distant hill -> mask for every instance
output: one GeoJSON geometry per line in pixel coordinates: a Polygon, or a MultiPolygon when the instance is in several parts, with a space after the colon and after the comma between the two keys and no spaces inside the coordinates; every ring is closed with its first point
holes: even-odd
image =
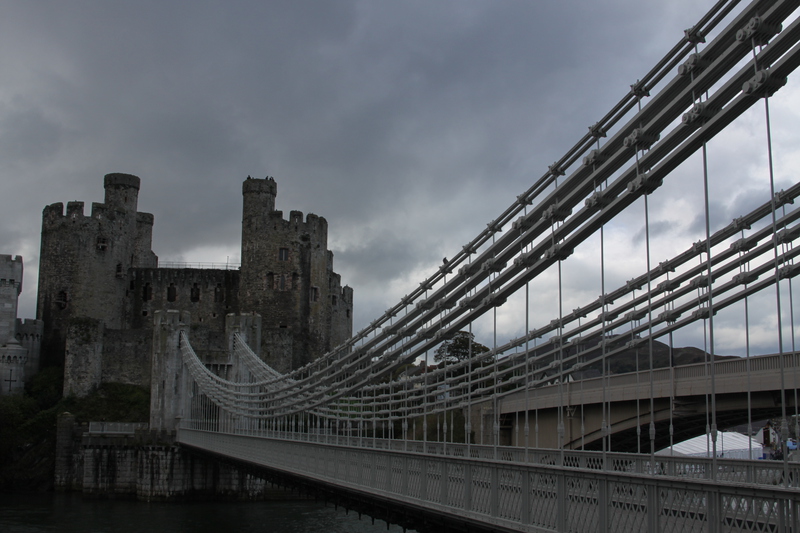
{"type": "MultiPolygon", "coordinates": [[[[645,343],[637,349],[628,349],[608,357],[609,368],[612,373],[617,374],[646,370],[650,368],[650,358],[648,344],[645,343]]],[[[673,347],[672,352],[673,366],[679,366],[702,363],[711,359],[710,354],[696,347],[673,347]]],[[[670,367],[670,349],[668,345],[658,341],[653,341],[653,368],[670,367]]],[[[587,369],[601,370],[601,361],[587,365],[587,369]]],[[[736,356],[716,355],[715,360],[729,359],[736,356]]]]}
{"type": "MultiPolygon", "coordinates": [[[[672,347],[672,363],[670,359],[670,349],[668,345],[654,340],[652,344],[653,348],[653,368],[663,368],[671,365],[680,366],[701,363],[710,360],[711,356],[707,352],[695,347],[672,347]]],[[[607,357],[608,367],[611,373],[618,374],[646,370],[650,368],[649,344],[645,340],[636,348],[626,348],[607,357]]],[[[602,362],[600,361],[599,350],[595,349],[587,357],[586,364],[580,372],[585,377],[600,375],[602,362]]],[[[577,353],[599,347],[600,336],[589,339],[585,339],[577,346],[571,343],[563,348],[565,357],[573,356],[577,353]]],[[[544,367],[557,358],[552,343],[541,347],[533,352],[534,357],[538,358],[537,366],[544,367]]],[[[609,351],[615,351],[620,347],[631,340],[629,336],[616,335],[607,337],[610,344],[609,351]]],[[[716,355],[715,360],[729,359],[736,356],[722,355],[716,355]]]]}

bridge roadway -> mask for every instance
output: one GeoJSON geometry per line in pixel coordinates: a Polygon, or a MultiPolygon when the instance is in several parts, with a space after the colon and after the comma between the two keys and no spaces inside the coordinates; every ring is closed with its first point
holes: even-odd
{"type": "MultiPolygon", "coordinates": [[[[670,445],[670,438],[678,442],[706,433],[706,416],[709,412],[710,363],[653,369],[651,390],[649,370],[567,382],[531,389],[527,392],[517,391],[499,398],[497,402],[501,417],[501,443],[525,446],[525,412],[529,414],[529,446],[557,447],[558,406],[565,405],[565,447],[573,449],[602,449],[603,404],[607,406],[606,412],[614,451],[637,452],[638,428],[643,428],[643,451],[649,452],[650,397],[652,391],[656,429],[656,450],[670,445]],[[539,427],[538,436],[534,428],[539,427]]],[[[785,353],[782,367],[780,354],[718,360],[714,363],[715,399],[718,426],[722,428],[748,423],[748,410],[751,420],[756,421],[781,416],[780,372],[782,368],[787,381],[786,407],[794,411],[797,390],[800,385],[800,353],[785,353]]],[[[480,412],[485,419],[483,425],[474,416],[472,428],[483,428],[483,441],[478,433],[477,442],[493,443],[491,432],[493,416],[492,400],[473,405],[473,413],[480,412]]]]}
{"type": "Polygon", "coordinates": [[[648,455],[468,445],[349,437],[331,434],[293,433],[237,428],[235,421],[214,431],[195,429],[208,422],[184,420],[177,433],[178,442],[189,448],[216,455],[251,468],[294,479],[297,484],[319,488],[322,493],[350,494],[351,501],[361,501],[392,515],[392,522],[404,523],[403,516],[421,531],[648,531],[673,532],[696,531],[798,531],[800,464],[770,461],[749,461],[648,455]]]}

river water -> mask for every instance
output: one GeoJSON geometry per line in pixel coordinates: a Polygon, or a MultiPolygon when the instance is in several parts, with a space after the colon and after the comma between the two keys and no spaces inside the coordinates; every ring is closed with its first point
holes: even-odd
{"type": "MultiPolygon", "coordinates": [[[[360,520],[356,512],[347,513],[340,507],[337,511],[333,506],[311,501],[227,502],[155,503],[120,500],[84,499],[80,494],[0,494],[0,533],[122,533],[159,532],[182,533],[365,533],[387,532],[387,526],[385,522],[364,516],[360,520]]],[[[395,533],[403,532],[401,527],[391,526],[388,531],[395,533]]]]}

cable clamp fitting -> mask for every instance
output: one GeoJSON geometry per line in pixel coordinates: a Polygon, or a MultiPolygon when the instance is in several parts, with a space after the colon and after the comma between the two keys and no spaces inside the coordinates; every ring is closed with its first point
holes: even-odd
{"type": "Polygon", "coordinates": [[[653,192],[664,183],[662,179],[649,174],[639,174],[638,176],[628,183],[627,188],[629,193],[634,193],[641,192],[646,195],[653,192]]]}
{"type": "Polygon", "coordinates": [[[598,149],[592,149],[583,159],[583,165],[588,166],[598,165],[604,162],[608,157],[598,149]]]}
{"type": "Polygon", "coordinates": [[[788,265],[784,267],[779,270],[779,279],[786,279],[795,277],[800,271],[800,263],[796,264],[788,265]]]}
{"type": "Polygon", "coordinates": [[[771,38],[782,30],[782,24],[770,24],[766,22],[761,17],[757,16],[750,19],[747,25],[741,29],[737,31],[736,40],[741,42],[752,41],[754,45],[759,46],[767,44],[771,38]]]}
{"type": "Polygon", "coordinates": [[[665,311],[658,315],[657,319],[660,321],[665,321],[670,324],[675,323],[682,313],[676,310],[669,310],[665,311]]]}
{"type": "Polygon", "coordinates": [[[564,206],[554,203],[544,210],[542,214],[542,219],[552,222],[561,222],[565,220],[568,216],[572,214],[572,209],[568,206],[564,206]]]}
{"type": "Polygon", "coordinates": [[[771,76],[770,72],[766,70],[759,70],[753,78],[743,84],[742,90],[745,94],[760,97],[770,97],[779,89],[787,83],[788,77],[775,77],[771,76]]]}
{"type": "Polygon", "coordinates": [[[632,133],[625,138],[623,142],[624,147],[640,150],[648,149],[651,145],[659,140],[660,136],[658,133],[648,133],[642,128],[637,128],[632,131],[632,133]]]}
{"type": "Polygon", "coordinates": [[[684,31],[685,38],[689,44],[696,44],[705,43],[705,37],[701,31],[697,27],[693,27],[684,31]]]}
{"type": "Polygon", "coordinates": [[[682,116],[682,123],[685,125],[697,125],[701,124],[714,115],[714,111],[707,107],[705,103],[698,103],[693,106],[691,110],[682,116]]]}
{"type": "Polygon", "coordinates": [[[590,197],[585,200],[585,204],[586,208],[599,210],[602,209],[610,203],[604,191],[595,191],[590,197]]]}
{"type": "Polygon", "coordinates": [[[590,134],[596,139],[602,138],[607,136],[606,130],[601,126],[599,122],[589,127],[590,134]]]}
{"type": "Polygon", "coordinates": [[[730,249],[737,252],[744,252],[748,251],[753,248],[757,245],[756,239],[742,238],[730,244],[730,249]]]}
{"type": "Polygon", "coordinates": [[[678,74],[681,76],[685,76],[697,70],[705,68],[711,63],[708,59],[704,58],[699,54],[691,54],[685,62],[678,67],[678,74]]]}
{"type": "Polygon", "coordinates": [[[570,256],[574,251],[572,248],[558,244],[556,244],[550,248],[546,251],[544,255],[545,259],[563,260],[570,256]]]}

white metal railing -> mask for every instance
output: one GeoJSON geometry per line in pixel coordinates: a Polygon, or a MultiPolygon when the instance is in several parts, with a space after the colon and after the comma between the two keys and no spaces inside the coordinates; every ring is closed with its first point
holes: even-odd
{"type": "Polygon", "coordinates": [[[667,472],[624,468],[602,469],[589,464],[565,467],[558,463],[524,463],[483,458],[434,455],[412,451],[385,450],[202,431],[182,428],[178,432],[178,440],[183,444],[262,466],[425,509],[459,519],[521,531],[648,531],[657,532],[710,531],[742,532],[761,531],[797,532],[799,527],[800,495],[796,487],[786,487],[764,480],[760,483],[722,480],[713,481],[681,471],[667,472]]]}
{"type": "Polygon", "coordinates": [[[678,455],[657,455],[630,453],[514,447],[396,439],[349,435],[344,427],[339,433],[330,430],[308,432],[262,428],[242,427],[241,420],[227,418],[211,423],[207,420],[181,420],[181,429],[215,432],[277,440],[364,449],[416,453],[442,457],[475,459],[598,470],[701,479],[769,486],[784,485],[800,489],[800,462],[789,462],[785,471],[783,461],[713,458],[678,455]]]}
{"type": "Polygon", "coordinates": [[[241,267],[241,263],[233,263],[225,262],[227,263],[215,262],[187,262],[165,261],[159,261],[158,266],[159,268],[172,269],[209,269],[232,270],[237,270],[241,267]]]}

